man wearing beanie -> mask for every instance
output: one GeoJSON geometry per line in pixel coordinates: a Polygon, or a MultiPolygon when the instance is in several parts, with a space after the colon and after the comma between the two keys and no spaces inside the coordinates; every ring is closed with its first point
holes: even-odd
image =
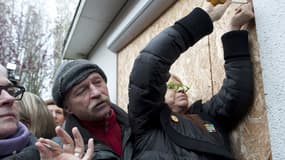
{"type": "Polygon", "coordinates": [[[87,145],[89,137],[94,139],[94,159],[110,159],[118,160],[122,159],[126,160],[131,159],[132,147],[129,138],[130,134],[130,130],[127,113],[116,105],[110,102],[110,100],[107,85],[107,78],[104,72],[99,66],[88,61],[80,59],[67,62],[61,65],[57,71],[52,89],[52,95],[56,105],[62,108],[69,113],[66,118],[66,121],[63,127],[69,135],[72,135],[72,128],[77,127],[81,134],[85,145],[87,145]]]}

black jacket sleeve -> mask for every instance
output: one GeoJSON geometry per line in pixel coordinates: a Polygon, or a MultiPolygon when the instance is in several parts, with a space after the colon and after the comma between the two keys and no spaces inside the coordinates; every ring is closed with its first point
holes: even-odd
{"type": "Polygon", "coordinates": [[[178,21],[172,26],[166,29],[158,35],[144,48],[136,59],[130,76],[129,89],[129,103],[128,110],[133,134],[139,135],[145,132],[159,124],[159,113],[165,105],[164,102],[164,97],[166,90],[166,83],[169,77],[169,71],[170,67],[179,56],[183,52],[204,36],[212,32],[213,26],[211,19],[206,12],[199,8],[195,8],[189,15],[178,21]]]}
{"type": "Polygon", "coordinates": [[[218,121],[218,123],[227,129],[231,130],[237,126],[240,121],[248,112],[252,103],[253,99],[254,82],[253,77],[252,65],[250,59],[249,49],[248,44],[248,35],[247,31],[234,31],[226,33],[222,37],[222,41],[224,49],[225,69],[225,78],[222,86],[218,93],[212,97],[209,101],[202,105],[202,112],[206,113],[218,121]]]}

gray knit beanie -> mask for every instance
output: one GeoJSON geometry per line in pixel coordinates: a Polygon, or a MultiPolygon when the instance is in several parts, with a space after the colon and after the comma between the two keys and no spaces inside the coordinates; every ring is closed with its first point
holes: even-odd
{"type": "Polygon", "coordinates": [[[101,75],[105,82],[107,82],[107,79],[105,74],[101,68],[98,65],[94,64],[87,60],[82,59],[78,59],[78,60],[69,61],[62,64],[57,71],[55,77],[52,89],[52,95],[56,105],[62,108],[64,107],[63,104],[65,96],[66,98],[66,93],[72,88],[88,77],[91,73],[95,72],[101,75]]]}

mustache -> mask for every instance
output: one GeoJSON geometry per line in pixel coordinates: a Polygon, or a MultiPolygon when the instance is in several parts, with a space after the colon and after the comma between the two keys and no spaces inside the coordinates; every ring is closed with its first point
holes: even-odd
{"type": "Polygon", "coordinates": [[[91,111],[95,108],[103,103],[107,103],[110,104],[110,102],[108,98],[103,98],[105,99],[97,100],[91,100],[89,105],[88,106],[88,110],[91,111]]]}

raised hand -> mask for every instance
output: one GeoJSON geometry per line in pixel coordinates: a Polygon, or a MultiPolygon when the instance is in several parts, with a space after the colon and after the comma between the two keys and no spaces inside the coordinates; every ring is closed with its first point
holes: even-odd
{"type": "Polygon", "coordinates": [[[246,29],[249,22],[254,18],[253,7],[251,2],[249,2],[247,3],[242,5],[235,9],[235,13],[230,22],[229,27],[230,30],[235,30],[246,29]]]}
{"type": "Polygon", "coordinates": [[[40,152],[41,160],[90,160],[93,158],[94,150],[94,144],[93,139],[89,139],[88,144],[88,148],[86,153],[84,153],[84,143],[81,135],[78,129],[75,126],[72,130],[72,133],[74,138],[74,142],[70,135],[61,128],[59,126],[57,127],[56,128],[56,133],[63,143],[63,147],[60,146],[60,145],[53,141],[48,139],[40,138],[36,144],[35,144],[40,152]]]}
{"type": "Polygon", "coordinates": [[[222,4],[225,3],[225,0],[206,0],[211,3],[213,4],[211,5],[215,5],[214,6],[218,4],[222,4]]]}
{"type": "Polygon", "coordinates": [[[222,17],[226,10],[229,6],[231,4],[231,0],[227,0],[223,3],[225,4],[221,4],[213,5],[212,3],[205,1],[204,2],[203,6],[202,8],[208,13],[211,18],[213,22],[218,20],[222,17]]]}

